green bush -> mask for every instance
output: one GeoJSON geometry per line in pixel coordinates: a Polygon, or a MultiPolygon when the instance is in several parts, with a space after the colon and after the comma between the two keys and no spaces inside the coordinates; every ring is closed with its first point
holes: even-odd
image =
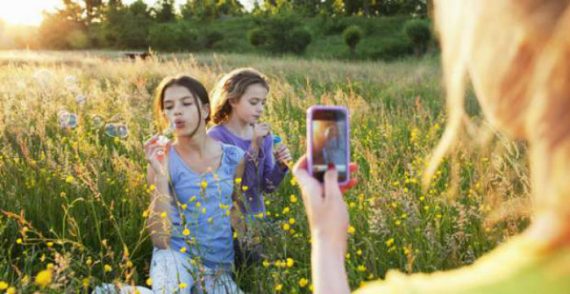
{"type": "Polygon", "coordinates": [[[404,26],[404,31],[409,40],[414,44],[415,48],[416,55],[421,55],[427,50],[427,46],[431,39],[431,32],[430,25],[428,21],[418,19],[414,19],[407,22],[404,26]]]}
{"type": "Polygon", "coordinates": [[[248,32],[247,37],[251,45],[255,47],[261,47],[266,45],[268,41],[268,36],[262,28],[258,27],[254,28],[249,31],[248,32]]]}
{"type": "Polygon", "coordinates": [[[67,35],[66,40],[69,45],[71,49],[83,49],[87,48],[90,44],[89,45],[89,40],[87,34],[83,31],[79,29],[76,29],[72,31],[67,35]]]}
{"type": "Polygon", "coordinates": [[[291,52],[298,54],[300,54],[304,52],[306,48],[311,42],[312,40],[312,36],[310,32],[306,29],[301,27],[294,29],[290,34],[289,48],[291,52]]]}
{"type": "Polygon", "coordinates": [[[200,48],[197,35],[189,26],[184,23],[167,23],[165,24],[156,24],[152,26],[149,31],[149,42],[152,48],[165,51],[190,50],[195,50],[200,48]]]}
{"type": "Polygon", "coordinates": [[[362,30],[359,26],[354,25],[345,29],[343,33],[343,38],[345,43],[350,49],[352,54],[354,54],[356,46],[361,40],[364,34],[362,30]]]}
{"type": "Polygon", "coordinates": [[[224,36],[220,31],[216,30],[208,30],[203,34],[203,38],[202,42],[204,47],[208,49],[211,49],[215,47],[216,43],[217,43],[224,39],[224,36]]]}
{"type": "Polygon", "coordinates": [[[301,21],[299,17],[290,13],[284,13],[269,17],[259,18],[255,20],[257,27],[251,30],[248,35],[249,40],[252,45],[263,48],[274,53],[285,53],[290,52],[298,54],[302,53],[305,49],[312,41],[312,37],[309,31],[301,26],[301,21]]]}
{"type": "Polygon", "coordinates": [[[374,51],[368,55],[373,59],[389,61],[393,60],[413,54],[414,50],[414,45],[404,39],[404,40],[395,38],[391,39],[385,40],[383,44],[378,48],[374,51]]]}

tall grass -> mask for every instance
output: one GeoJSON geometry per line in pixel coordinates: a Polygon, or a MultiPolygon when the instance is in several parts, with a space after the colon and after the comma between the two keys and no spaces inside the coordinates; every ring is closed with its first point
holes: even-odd
{"type": "MultiPolygon", "coordinates": [[[[239,66],[253,66],[270,76],[270,96],[264,118],[298,158],[305,150],[305,109],[316,103],[346,105],[351,111],[352,159],[359,164],[359,185],[345,196],[350,211],[351,221],[347,269],[352,288],[383,275],[392,267],[407,272],[427,272],[457,267],[471,262],[526,226],[529,217],[520,209],[528,203],[528,174],[524,143],[511,141],[494,132],[479,116],[478,107],[471,94],[466,107],[474,117],[451,154],[438,169],[427,191],[421,191],[420,181],[427,157],[441,135],[446,119],[437,57],[413,59],[390,63],[353,63],[235,55],[165,55],[146,62],[122,60],[113,52],[69,53],[50,53],[32,55],[19,53],[0,57],[0,133],[0,281],[28,293],[40,290],[47,292],[85,292],[102,282],[117,282],[141,285],[147,280],[152,249],[145,226],[151,188],[145,184],[145,163],[142,142],[156,131],[152,118],[151,105],[153,90],[164,76],[179,73],[190,73],[211,89],[221,74],[239,66]],[[110,137],[93,124],[92,115],[99,115],[107,122],[125,123],[130,135],[124,139],[110,137]],[[57,113],[63,109],[78,114],[79,124],[75,129],[60,129],[57,113]],[[42,275],[46,271],[52,274],[49,283],[42,284],[42,275]],[[76,102],[76,95],[84,95],[87,101],[81,105],[76,102]]],[[[264,260],[260,264],[236,269],[236,279],[241,288],[252,293],[284,292],[289,293],[310,292],[310,258],[308,230],[300,194],[294,180],[288,175],[279,189],[265,198],[270,217],[261,225],[264,260]]]]}

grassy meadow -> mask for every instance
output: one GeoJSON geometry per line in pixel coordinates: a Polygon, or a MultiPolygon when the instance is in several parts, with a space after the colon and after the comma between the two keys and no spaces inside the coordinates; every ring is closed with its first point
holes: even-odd
{"type": "MultiPolygon", "coordinates": [[[[436,172],[427,190],[422,190],[420,183],[426,160],[445,128],[445,103],[438,57],[384,62],[351,62],[298,59],[292,57],[274,58],[244,55],[164,55],[145,61],[129,61],[112,52],[72,53],[51,52],[35,53],[5,53],[0,57],[0,292],[13,287],[19,293],[87,293],[98,284],[116,282],[143,285],[147,283],[152,246],[145,227],[151,187],[145,184],[146,164],[141,144],[156,131],[151,109],[154,89],[163,77],[178,73],[190,73],[211,89],[222,73],[241,66],[252,66],[269,75],[271,90],[264,118],[297,158],[305,151],[305,109],[316,103],[346,105],[351,111],[352,159],[359,164],[359,185],[345,195],[351,218],[349,246],[346,262],[351,287],[383,277],[390,268],[408,272],[430,272],[468,264],[526,226],[529,216],[519,209],[528,201],[528,166],[524,159],[525,145],[495,133],[480,117],[479,108],[471,93],[465,103],[472,123],[462,131],[453,151],[436,172]],[[77,128],[61,128],[57,115],[62,109],[78,115],[77,128]],[[126,139],[105,135],[105,123],[124,124],[129,131],[126,139]],[[104,125],[92,119],[94,115],[101,116],[104,125]]],[[[289,174],[279,189],[265,198],[270,216],[261,239],[267,259],[255,266],[238,268],[235,279],[244,291],[252,293],[307,293],[311,292],[310,249],[307,226],[300,191],[289,174]]]]}

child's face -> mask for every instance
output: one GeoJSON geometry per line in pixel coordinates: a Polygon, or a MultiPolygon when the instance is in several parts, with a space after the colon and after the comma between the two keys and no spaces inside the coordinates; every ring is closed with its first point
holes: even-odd
{"type": "Polygon", "coordinates": [[[207,117],[208,113],[207,107],[204,107],[198,99],[195,100],[193,94],[186,88],[182,86],[174,85],[167,88],[164,93],[164,113],[170,125],[174,126],[174,133],[178,136],[190,135],[195,130],[197,126],[204,127],[205,123],[204,119],[207,117]],[[198,111],[201,111],[201,121],[199,121],[198,111]],[[198,105],[195,104],[197,100],[198,105]]]}
{"type": "Polygon", "coordinates": [[[268,91],[265,87],[260,84],[254,84],[247,87],[246,90],[242,96],[239,101],[235,102],[234,101],[230,101],[232,108],[232,114],[237,116],[241,120],[247,123],[252,124],[257,122],[262,115],[267,97],[268,91]]]}

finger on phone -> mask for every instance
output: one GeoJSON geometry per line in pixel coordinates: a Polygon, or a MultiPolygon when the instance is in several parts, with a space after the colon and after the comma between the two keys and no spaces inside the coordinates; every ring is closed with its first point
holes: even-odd
{"type": "Polygon", "coordinates": [[[334,192],[339,189],[338,180],[338,173],[335,167],[326,171],[324,177],[324,188],[326,197],[333,197],[339,194],[334,192]]]}
{"type": "Polygon", "coordinates": [[[351,178],[347,184],[343,185],[340,186],[340,188],[343,193],[351,189],[358,184],[358,179],[356,178],[351,178]]]}
{"type": "Polygon", "coordinates": [[[349,169],[351,173],[358,171],[359,167],[357,163],[353,162],[352,161],[349,165],[349,169]]]}

